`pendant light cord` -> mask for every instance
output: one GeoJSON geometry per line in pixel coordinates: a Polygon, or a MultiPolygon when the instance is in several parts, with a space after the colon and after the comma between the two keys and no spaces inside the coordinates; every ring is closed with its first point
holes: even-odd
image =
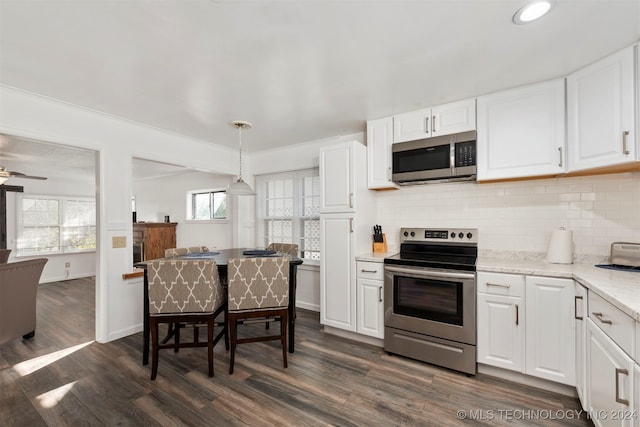
{"type": "Polygon", "coordinates": [[[240,125],[239,127],[238,125],[239,137],[239,180],[242,180],[242,139],[241,135],[242,131],[242,125],[240,125]]]}

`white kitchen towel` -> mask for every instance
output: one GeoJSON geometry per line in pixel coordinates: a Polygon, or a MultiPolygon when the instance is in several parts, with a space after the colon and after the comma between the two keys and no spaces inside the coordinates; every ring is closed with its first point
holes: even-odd
{"type": "Polygon", "coordinates": [[[547,254],[547,261],[551,263],[566,264],[571,264],[573,261],[573,250],[572,231],[561,228],[559,229],[553,230],[550,241],[547,254]]]}

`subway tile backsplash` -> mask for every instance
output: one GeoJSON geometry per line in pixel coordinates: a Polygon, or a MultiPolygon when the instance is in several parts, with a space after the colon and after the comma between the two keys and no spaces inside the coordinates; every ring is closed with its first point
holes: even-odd
{"type": "Polygon", "coordinates": [[[540,256],[546,253],[552,229],[562,227],[572,230],[577,262],[582,258],[595,257],[608,257],[610,250],[610,244],[615,241],[640,242],[640,171],[619,174],[484,184],[462,182],[404,187],[396,191],[385,191],[378,194],[378,222],[383,225],[390,246],[395,247],[399,245],[399,227],[473,227],[479,229],[479,247],[481,251],[534,253],[540,256]]]}

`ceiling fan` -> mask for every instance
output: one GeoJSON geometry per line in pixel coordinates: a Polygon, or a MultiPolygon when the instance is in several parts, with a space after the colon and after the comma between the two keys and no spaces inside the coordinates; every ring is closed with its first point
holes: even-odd
{"type": "Polygon", "coordinates": [[[30,179],[45,180],[48,178],[44,177],[27,175],[23,173],[14,171],[9,171],[4,167],[0,166],[0,185],[7,181],[10,178],[23,178],[30,179]]]}

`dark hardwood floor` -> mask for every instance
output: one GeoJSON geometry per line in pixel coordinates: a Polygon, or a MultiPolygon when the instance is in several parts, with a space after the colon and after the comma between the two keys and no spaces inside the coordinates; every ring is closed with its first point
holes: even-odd
{"type": "MultiPolygon", "coordinates": [[[[354,342],[324,333],[317,313],[299,310],[295,354],[289,354],[289,367],[284,370],[278,342],[256,343],[238,346],[234,375],[228,375],[229,356],[221,342],[215,349],[214,378],[207,377],[206,348],[182,349],[177,354],[167,350],[161,351],[157,381],[150,381],[150,367],[141,365],[141,333],[106,344],[94,343],[94,283],[91,278],[41,284],[38,296],[38,327],[34,338],[26,341],[17,340],[0,347],[0,425],[5,426],[257,426],[424,426],[503,425],[507,426],[558,425],[587,426],[592,424],[580,410],[576,399],[522,386],[483,375],[472,377],[385,353],[382,349],[354,342]]],[[[264,332],[264,324],[255,324],[248,333],[264,332]]]]}

